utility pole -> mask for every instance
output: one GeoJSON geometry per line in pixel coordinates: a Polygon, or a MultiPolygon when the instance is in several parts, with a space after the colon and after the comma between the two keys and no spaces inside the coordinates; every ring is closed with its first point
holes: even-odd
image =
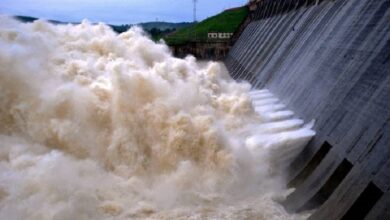
{"type": "Polygon", "coordinates": [[[193,0],[193,22],[196,23],[197,18],[196,20],[196,15],[197,7],[196,9],[197,0],[193,0]]]}
{"type": "Polygon", "coordinates": [[[191,38],[192,38],[195,43],[196,41],[196,37],[197,39],[196,32],[196,25],[197,21],[195,20],[197,20],[196,15],[197,10],[196,5],[198,0],[193,0],[193,21],[194,25],[193,26],[193,30],[191,34],[192,35],[191,38]]]}

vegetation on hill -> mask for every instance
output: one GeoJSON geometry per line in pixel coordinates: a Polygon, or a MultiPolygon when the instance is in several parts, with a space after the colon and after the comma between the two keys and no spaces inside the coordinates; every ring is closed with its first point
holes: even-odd
{"type": "MultiPolygon", "coordinates": [[[[33,21],[38,20],[38,18],[27,16],[15,16],[13,17],[22,22],[30,23],[28,22],[35,22],[33,21]]],[[[53,20],[47,20],[50,22],[55,24],[59,24],[64,23],[59,21],[53,20]]]]}
{"type": "MultiPolygon", "coordinates": [[[[160,38],[165,34],[170,33],[176,30],[185,27],[190,26],[194,23],[186,22],[173,23],[171,22],[147,22],[143,23],[140,23],[135,25],[142,27],[143,29],[154,37],[160,36],[160,38]]],[[[118,33],[121,33],[126,31],[133,26],[135,26],[132,24],[126,24],[122,25],[110,25],[113,29],[115,31],[118,33]]]]}
{"type": "Polygon", "coordinates": [[[193,23],[189,22],[172,23],[170,22],[148,22],[144,23],[140,23],[136,25],[143,27],[142,28],[147,32],[148,32],[153,40],[157,41],[164,37],[165,36],[174,32],[175,31],[180,29],[186,27],[193,25],[193,23]]]}
{"type": "Polygon", "coordinates": [[[38,19],[38,18],[26,16],[15,16],[15,18],[23,22],[32,22],[38,19]]]}
{"type": "MultiPolygon", "coordinates": [[[[235,31],[244,20],[248,14],[247,6],[234,9],[226,10],[221,13],[206,19],[196,24],[188,22],[173,23],[167,22],[149,22],[136,24],[142,27],[147,32],[148,32],[153,40],[157,41],[162,38],[166,41],[168,45],[177,45],[184,44],[188,42],[208,40],[208,33],[211,32],[234,33],[235,31]]],[[[132,24],[125,24],[123,25],[109,25],[116,33],[121,33],[126,31],[134,25],[132,24]]],[[[37,18],[25,16],[14,16],[18,19],[24,22],[32,22],[38,19],[37,18]]],[[[50,22],[58,24],[64,23],[59,21],[50,20],[50,22]]]]}
{"type": "Polygon", "coordinates": [[[215,32],[234,33],[235,31],[244,20],[248,14],[248,10],[247,7],[241,7],[236,9],[231,10],[227,10],[217,15],[208,18],[201,22],[191,26],[183,28],[163,38],[169,45],[178,45],[193,41],[202,41],[207,40],[208,34],[210,32],[215,32]]]}
{"type": "Polygon", "coordinates": [[[181,22],[177,23],[167,22],[146,22],[142,23],[136,24],[140,26],[145,30],[151,30],[154,28],[163,31],[169,29],[178,29],[189,26],[193,25],[193,23],[191,22],[181,22]]]}
{"type": "MultiPolygon", "coordinates": [[[[167,22],[143,22],[145,23],[140,23],[135,25],[142,27],[146,32],[150,34],[151,38],[156,41],[167,35],[181,28],[186,27],[193,25],[193,23],[189,22],[181,22],[177,23],[167,22]]],[[[115,32],[120,33],[124,32],[131,28],[134,24],[130,24],[116,25],[108,24],[115,32]]],[[[38,19],[38,18],[27,16],[15,16],[15,18],[23,22],[33,22],[38,19]]],[[[62,24],[66,22],[54,21],[56,20],[49,20],[49,22],[56,24],[62,24]]],[[[79,24],[77,23],[72,23],[75,24],[79,24]]]]}

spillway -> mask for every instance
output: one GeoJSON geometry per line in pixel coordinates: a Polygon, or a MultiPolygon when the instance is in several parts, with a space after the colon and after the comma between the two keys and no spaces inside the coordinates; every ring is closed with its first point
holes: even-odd
{"type": "Polygon", "coordinates": [[[248,82],[235,82],[221,63],[211,62],[201,63],[191,56],[184,59],[174,58],[166,44],[152,42],[140,28],[134,28],[119,35],[104,24],[91,24],[87,20],[77,25],[55,25],[41,20],[25,24],[7,17],[0,18],[0,219],[15,220],[124,219],[231,219],[304,220],[311,212],[295,214],[287,212],[280,203],[293,189],[286,187],[286,171],[292,161],[303,149],[315,134],[313,121],[300,119],[267,89],[256,90],[248,82]]]}
{"type": "Polygon", "coordinates": [[[390,0],[337,0],[333,1],[275,0],[264,0],[251,2],[251,13],[240,36],[227,57],[225,63],[232,77],[240,81],[249,81],[256,89],[267,89],[281,99],[284,104],[302,118],[307,120],[316,119],[315,128],[317,135],[293,163],[289,168],[289,185],[297,189],[282,203],[290,213],[301,213],[307,210],[315,210],[309,219],[313,220],[366,219],[390,219],[390,123],[390,61],[390,0]]]}

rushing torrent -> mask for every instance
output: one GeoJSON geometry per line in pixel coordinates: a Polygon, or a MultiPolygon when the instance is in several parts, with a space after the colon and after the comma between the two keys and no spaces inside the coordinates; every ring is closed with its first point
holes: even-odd
{"type": "Polygon", "coordinates": [[[310,124],[304,124],[301,120],[292,118],[292,112],[287,111],[267,90],[252,91],[249,84],[236,82],[230,78],[221,64],[213,62],[200,64],[191,56],[184,59],[174,58],[164,42],[154,43],[137,27],[119,35],[115,34],[109,27],[103,24],[93,25],[85,21],[78,25],[55,25],[39,20],[27,25],[6,17],[0,17],[0,218],[9,220],[128,219],[305,219],[305,215],[288,215],[276,201],[282,199],[289,191],[284,188],[283,171],[288,163],[314,135],[310,124]]]}

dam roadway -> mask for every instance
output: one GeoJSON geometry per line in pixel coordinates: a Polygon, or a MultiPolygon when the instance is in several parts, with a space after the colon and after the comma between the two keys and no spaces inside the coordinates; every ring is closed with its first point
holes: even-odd
{"type": "Polygon", "coordinates": [[[276,95],[299,116],[307,121],[315,119],[316,136],[292,164],[288,174],[289,186],[297,188],[283,203],[287,210],[293,213],[316,209],[309,219],[314,220],[365,219],[369,220],[374,219],[383,220],[390,219],[390,92],[390,0],[325,0],[321,1],[299,0],[263,0],[256,2],[250,16],[251,22],[247,25],[225,59],[225,63],[233,79],[249,81],[257,89],[266,88],[276,95]]]}

